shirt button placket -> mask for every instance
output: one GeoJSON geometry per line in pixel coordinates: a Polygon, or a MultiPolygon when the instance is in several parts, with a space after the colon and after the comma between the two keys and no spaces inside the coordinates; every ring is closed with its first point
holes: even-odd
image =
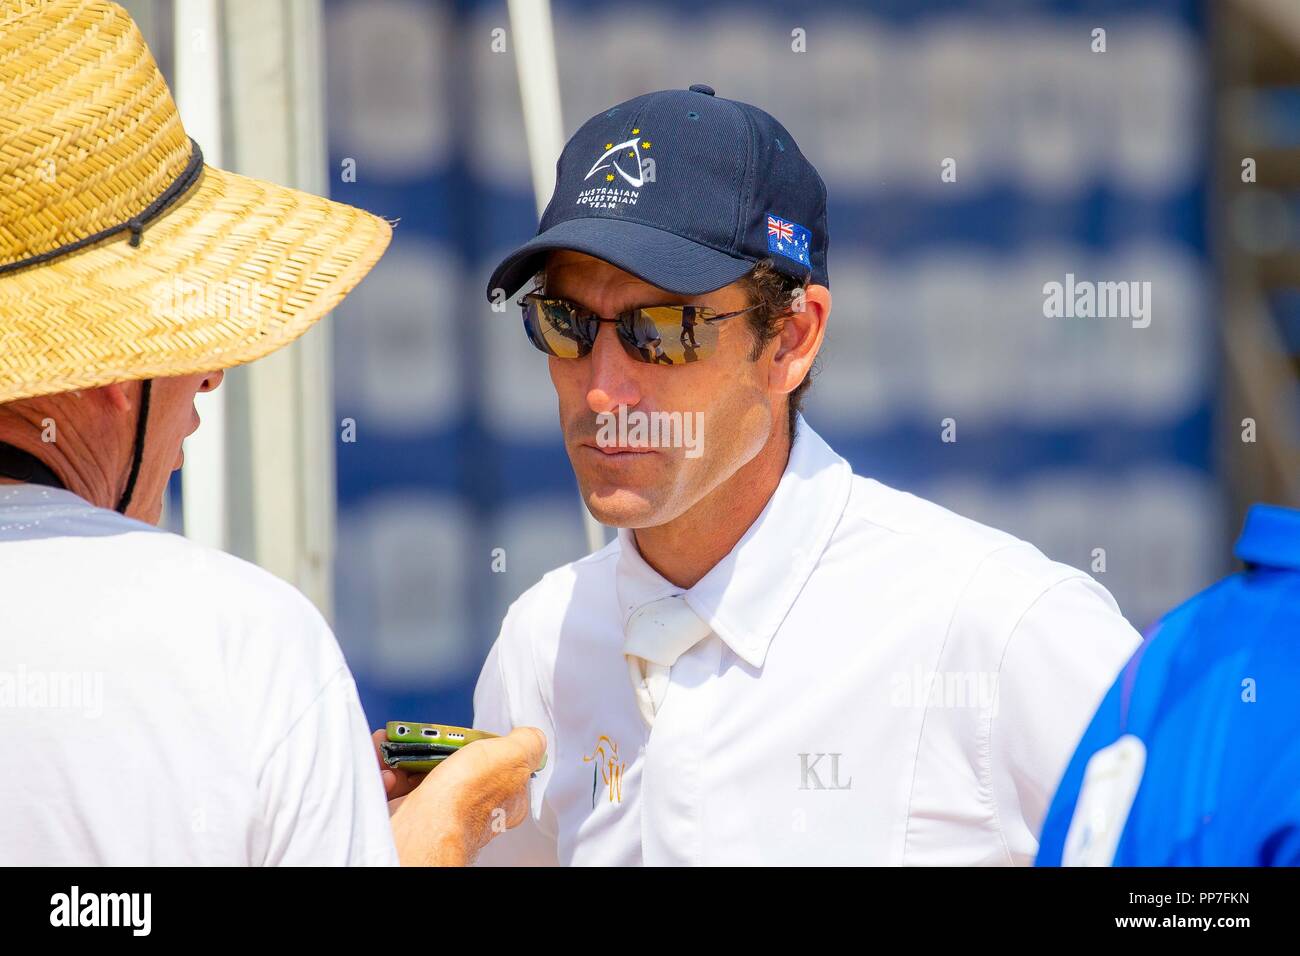
{"type": "Polygon", "coordinates": [[[704,864],[703,818],[707,799],[707,769],[704,765],[722,645],[712,634],[678,659],[672,668],[669,690],[655,718],[644,747],[641,777],[641,835],[643,864],[648,866],[704,864]]]}

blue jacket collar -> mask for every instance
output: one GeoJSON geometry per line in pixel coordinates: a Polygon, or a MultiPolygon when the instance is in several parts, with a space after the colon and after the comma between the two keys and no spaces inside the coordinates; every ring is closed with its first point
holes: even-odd
{"type": "Polygon", "coordinates": [[[1248,563],[1273,567],[1300,570],[1300,511],[1273,505],[1255,504],[1248,512],[1242,533],[1236,543],[1234,553],[1241,560],[1248,563]]]}

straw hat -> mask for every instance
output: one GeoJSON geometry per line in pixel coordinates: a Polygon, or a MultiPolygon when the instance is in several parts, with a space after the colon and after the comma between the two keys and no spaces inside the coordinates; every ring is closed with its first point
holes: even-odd
{"type": "Polygon", "coordinates": [[[187,137],[166,84],[137,27],[121,7],[103,0],[0,0],[0,402],[117,382],[211,371],[260,358],[295,339],[346,295],[378,260],[392,235],[388,223],[366,212],[302,192],[205,166],[197,145],[187,137]]]}

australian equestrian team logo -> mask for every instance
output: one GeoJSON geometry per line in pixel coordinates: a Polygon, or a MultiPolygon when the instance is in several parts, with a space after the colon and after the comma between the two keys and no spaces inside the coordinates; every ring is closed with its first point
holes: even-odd
{"type": "Polygon", "coordinates": [[[609,802],[622,802],[622,777],[626,764],[620,760],[617,745],[606,735],[600,735],[592,754],[584,756],[584,762],[593,763],[592,807],[595,808],[598,783],[603,780],[606,787],[609,802]]]}
{"type": "Polygon", "coordinates": [[[605,151],[595,162],[584,178],[584,182],[602,173],[600,180],[606,184],[582,190],[576,200],[577,204],[598,208],[613,208],[616,204],[635,205],[639,196],[639,190],[648,182],[654,182],[653,161],[643,158],[643,152],[651,150],[653,144],[650,140],[642,138],[640,128],[633,128],[629,139],[616,144],[611,142],[605,144],[605,151]]]}

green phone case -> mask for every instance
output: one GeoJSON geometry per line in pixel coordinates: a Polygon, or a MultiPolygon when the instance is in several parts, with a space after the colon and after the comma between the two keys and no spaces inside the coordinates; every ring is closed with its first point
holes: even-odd
{"type": "Polygon", "coordinates": [[[390,767],[418,773],[431,770],[460,748],[473,741],[499,736],[489,732],[450,725],[404,721],[391,721],[386,724],[387,741],[380,745],[386,762],[390,767]]]}

